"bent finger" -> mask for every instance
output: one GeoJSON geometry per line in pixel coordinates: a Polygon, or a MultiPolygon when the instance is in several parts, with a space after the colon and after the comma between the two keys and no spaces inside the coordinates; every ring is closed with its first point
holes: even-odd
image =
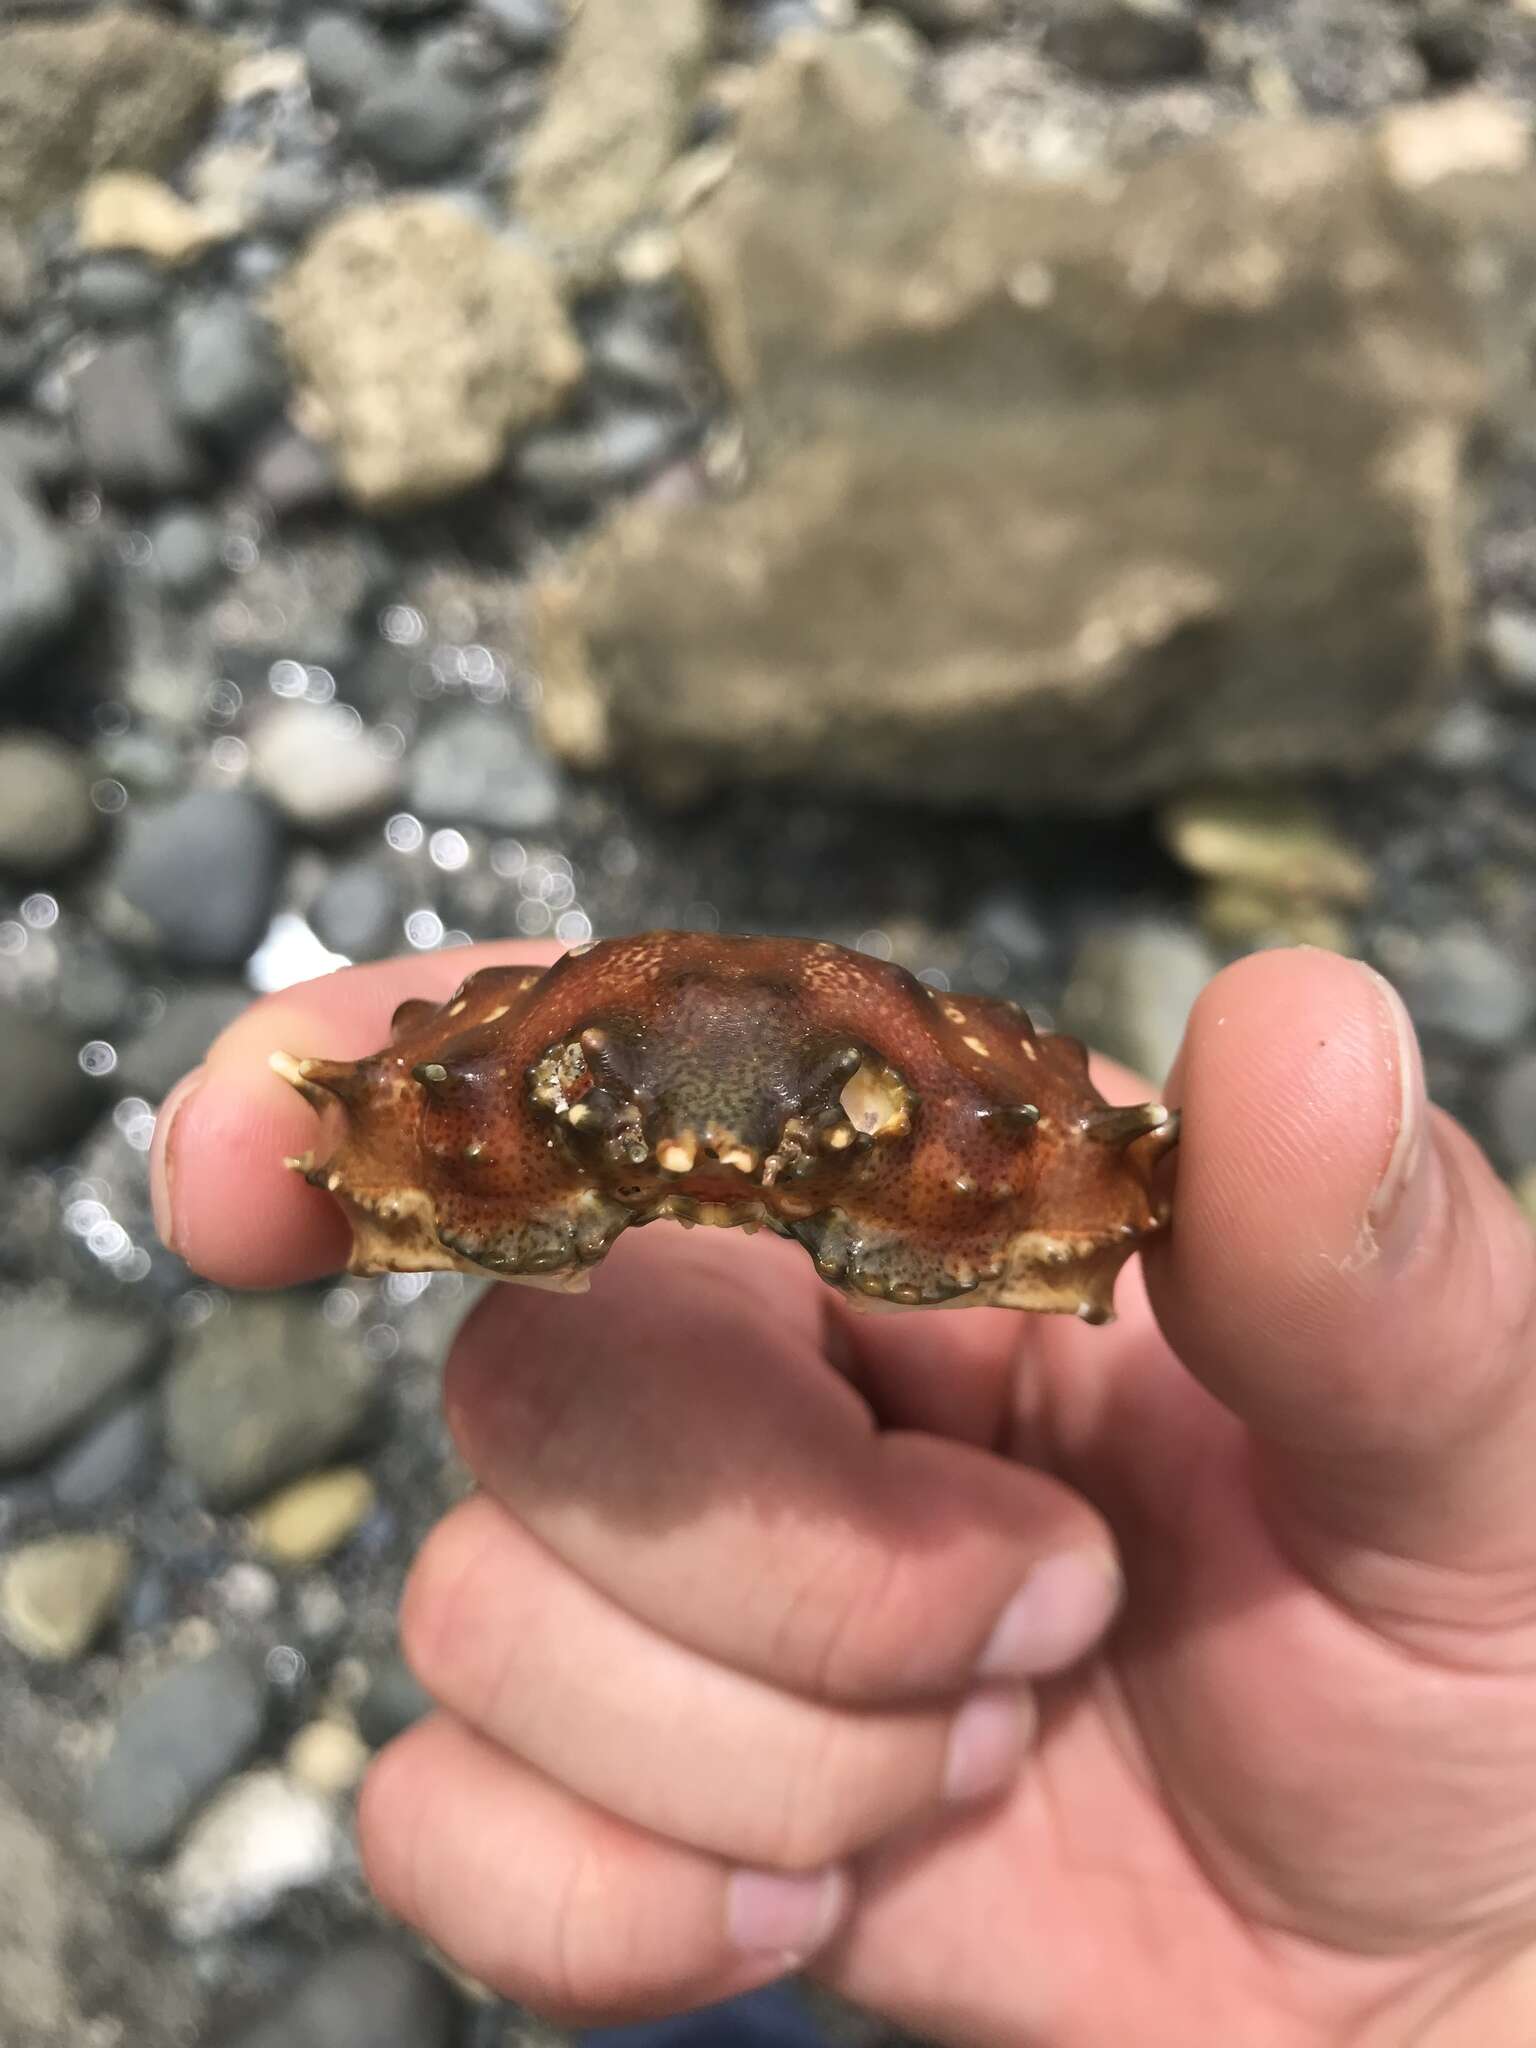
{"type": "Polygon", "coordinates": [[[847,1876],[837,1869],[791,1878],[727,1865],[629,1826],[552,1784],[446,1715],[438,1714],[385,1749],[364,1783],[358,1822],[366,1874],[380,1900],[476,1980],[552,2019],[574,2025],[647,2018],[715,2002],[773,1980],[820,1950],[846,1915],[852,1894],[847,1876]]]}
{"type": "Polygon", "coordinates": [[[619,1242],[588,1297],[489,1296],[463,1330],[447,1369],[449,1423],[475,1477],[547,1547],[618,1606],[701,1655],[816,1698],[890,1706],[956,1692],[980,1678],[1029,1678],[1065,1668],[1099,1639],[1117,1607],[1119,1579],[1111,1535],[1094,1509],[1058,1481],[963,1444],[919,1434],[883,1433],[824,1353],[817,1278],[795,1248],[721,1233],[650,1232],[619,1242]]]}

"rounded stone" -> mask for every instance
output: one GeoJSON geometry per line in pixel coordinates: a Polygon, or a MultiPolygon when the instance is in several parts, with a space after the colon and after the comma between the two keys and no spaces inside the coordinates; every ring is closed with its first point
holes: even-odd
{"type": "Polygon", "coordinates": [[[567,13],[559,0],[478,0],[476,12],[498,38],[519,57],[536,58],[546,55],[558,41],[563,31],[567,13]]]}
{"type": "Polygon", "coordinates": [[[153,1476],[160,1444],[159,1404],[147,1394],[115,1408],[92,1427],[55,1462],[48,1475],[54,1505],[65,1515],[84,1515],[143,1490],[153,1476]]]}
{"type": "Polygon", "coordinates": [[[330,874],[310,909],[310,921],[327,948],[355,961],[383,957],[398,943],[403,906],[394,872],[377,859],[363,859],[337,868],[330,874]]]}
{"type": "Polygon", "coordinates": [[[0,1152],[27,1159],[61,1151],[82,1135],[105,1105],[102,1081],[84,1072],[78,1059],[81,1033],[57,1018],[44,1018],[0,1002],[0,1152]]]}
{"type": "Polygon", "coordinates": [[[247,736],[253,780],[297,827],[317,832],[340,830],[383,810],[399,790],[402,770],[398,758],[380,748],[355,715],[342,707],[299,703],[287,704],[264,715],[247,736]]]}
{"type": "Polygon", "coordinates": [[[121,1046],[115,1078],[124,1091],[158,1105],[180,1079],[199,1065],[216,1038],[250,1006],[250,993],[237,985],[192,987],[170,997],[158,1021],[121,1046]]]}
{"type": "Polygon", "coordinates": [[[1062,1007],[1062,1025],[1157,1084],[1167,1074],[1179,1049],[1191,1007],[1220,964],[1198,934],[1164,919],[1148,918],[1091,934],[1075,957],[1062,1007]]]}
{"type": "Polygon", "coordinates": [[[367,97],[350,122],[353,141],[386,172],[404,182],[440,177],[462,164],[483,140],[489,124],[490,104],[483,93],[469,88],[431,66],[420,64],[367,97]]]}
{"type": "Polygon", "coordinates": [[[466,713],[445,718],[414,748],[409,765],[409,795],[413,807],[429,820],[476,824],[498,832],[540,831],[552,825],[559,813],[562,788],[554,770],[531,737],[506,715],[466,713]]]}
{"type": "Polygon", "coordinates": [[[241,1507],[284,1482],[325,1463],[356,1440],[371,1411],[377,1388],[377,1371],[353,1333],[333,1330],[302,1300],[272,1298],[237,1301],[184,1338],[166,1384],[167,1445],[171,1456],[196,1482],[212,1506],[241,1507]]]}
{"type": "Polygon", "coordinates": [[[357,1709],[358,1727],[365,1741],[373,1748],[381,1748],[433,1711],[435,1703],[401,1658],[395,1655],[375,1671],[357,1709]]]}
{"type": "Polygon", "coordinates": [[[90,797],[91,780],[88,762],[78,750],[43,734],[0,732],[0,869],[28,876],[71,865],[90,849],[101,823],[90,797]]]}
{"type": "Polygon", "coordinates": [[[250,792],[196,790],[159,809],[131,815],[111,880],[117,895],[134,917],[130,933],[180,963],[196,967],[236,966],[245,960],[264,930],[276,898],[284,846],[281,824],[268,806],[250,792]]]}
{"type": "Polygon", "coordinates": [[[1536,1018],[1536,972],[1478,927],[1464,923],[1412,940],[1400,965],[1392,960],[1394,976],[1420,1029],[1486,1051],[1502,1050],[1518,1042],[1536,1018]]]}
{"type": "Polygon", "coordinates": [[[151,572],[158,586],[172,598],[186,603],[203,595],[224,575],[221,528],[216,518],[195,508],[181,507],[166,511],[150,528],[151,572]]]}
{"type": "Polygon", "coordinates": [[[170,1927],[183,1941],[201,1941],[260,1922],[290,1892],[315,1886],[328,1877],[342,1853],[342,1836],[330,1801],[275,1770],[256,1770],[228,1784],[192,1824],[166,1877],[165,1893],[170,1927]]]}
{"type": "Polygon", "coordinates": [[[1522,607],[1507,604],[1495,607],[1488,617],[1484,631],[1483,645],[1488,660],[1498,680],[1519,694],[1536,694],[1536,615],[1522,607]]]}
{"type": "Polygon", "coordinates": [[[1512,1166],[1519,1169],[1536,1169],[1536,1049],[1518,1053],[1500,1068],[1490,1091],[1489,1112],[1494,1140],[1502,1157],[1512,1166]]]}
{"type": "Polygon", "coordinates": [[[172,394],[179,417],[201,432],[222,442],[244,440],[278,414],[287,392],[287,377],[272,329],[243,299],[227,294],[183,307],[172,322],[170,356],[172,394]]]}
{"type": "Polygon", "coordinates": [[[1279,791],[1228,791],[1182,798],[1167,806],[1158,817],[1161,834],[1173,856],[1197,875],[1240,884],[1274,895],[1308,897],[1346,905],[1366,902],[1374,883],[1369,863],[1339,835],[1321,809],[1305,795],[1279,791]]]}
{"type": "Polygon", "coordinates": [[[117,253],[89,256],[77,266],[69,292],[79,319],[102,328],[128,327],[144,323],[157,312],[165,297],[165,279],[142,257],[117,253]]]}
{"type": "Polygon", "coordinates": [[[83,1655],[101,1635],[125,1586],[132,1557],[127,1545],[118,1538],[96,1534],[52,1536],[14,1549],[0,1570],[0,1626],[13,1645],[34,1661],[69,1662],[83,1655]]]}
{"type": "Polygon", "coordinates": [[[455,2025],[456,2002],[446,1982],[425,1958],[375,1935],[350,1943],[325,1955],[275,2006],[238,2033],[230,2048],[445,2048],[460,2037],[455,2025]]]}
{"type": "Polygon", "coordinates": [[[87,1825],[117,1854],[150,1856],[171,1842],[191,1812],[255,1751],[266,1721],[266,1692],[249,1662],[231,1651],[217,1651],[204,1660],[176,1665],[124,1709],[118,1720],[113,1743],[97,1769],[86,1794],[83,1815],[87,1825]]]}
{"type": "Polygon", "coordinates": [[[3,1298],[4,1370],[0,1372],[0,1471],[22,1468],[49,1452],[149,1369],[160,1349],[164,1334],[155,1319],[120,1310],[85,1308],[41,1288],[3,1298]]]}
{"type": "Polygon", "coordinates": [[[355,1728],[347,1721],[323,1718],[309,1723],[293,1737],[284,1756],[285,1768],[297,1782],[330,1799],[344,1796],[358,1786],[368,1767],[371,1751],[355,1728]]]}
{"type": "Polygon", "coordinates": [[[252,1537],[258,1550],[274,1563],[294,1567],[307,1567],[331,1555],[351,1537],[373,1509],[377,1492],[369,1475],[358,1467],[344,1467],[298,1480],[250,1511],[252,1537]]]}

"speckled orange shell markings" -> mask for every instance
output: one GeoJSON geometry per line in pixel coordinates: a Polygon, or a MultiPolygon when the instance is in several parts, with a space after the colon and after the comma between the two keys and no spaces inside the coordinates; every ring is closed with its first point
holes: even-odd
{"type": "Polygon", "coordinates": [[[1177,1118],[1160,1105],[1111,1110],[1091,1084],[1079,1042],[1036,1031],[1012,1003],[932,991],[901,969],[823,942],[654,932],[577,948],[546,971],[498,967],[476,974],[444,1005],[408,1002],[396,1014],[391,1046],[354,1064],[273,1054],[273,1065],[322,1115],[323,1142],[294,1166],[341,1201],[353,1225],[355,1272],[455,1269],[565,1288],[578,1287],[625,1227],[658,1220],[772,1230],[800,1241],[827,1282],[863,1306],[999,1305],[1108,1318],[1116,1275],[1131,1253],[1169,1220],[1152,1171],[1177,1136],[1177,1118]]]}

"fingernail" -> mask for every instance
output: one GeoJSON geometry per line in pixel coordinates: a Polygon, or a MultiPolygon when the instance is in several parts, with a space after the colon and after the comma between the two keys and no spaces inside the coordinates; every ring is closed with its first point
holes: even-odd
{"type": "Polygon", "coordinates": [[[1370,969],[1382,1005],[1384,1052],[1396,1085],[1397,1109],[1390,1151],[1367,1215],[1370,1227],[1380,1237],[1402,1216],[1405,1198],[1418,1179],[1418,1170],[1423,1156],[1427,1109],[1424,1071],[1416,1032],[1400,995],[1387,979],[1370,969]]]}
{"type": "Polygon", "coordinates": [[[1106,1552],[1084,1550],[1068,1552],[1046,1559],[1032,1570],[1002,1612],[979,1658],[975,1672],[982,1678],[1037,1677],[1063,1670],[1079,1660],[1103,1635],[1121,1603],[1123,1585],[1117,1562],[1106,1552]]]}
{"type": "Polygon", "coordinates": [[[157,1112],[151,1156],[150,1185],[153,1214],[156,1230],[166,1247],[174,1252],[179,1250],[175,1215],[174,1186],[175,1165],[173,1149],[176,1123],[205,1078],[206,1069],[199,1067],[179,1081],[165,1099],[157,1112]]]}
{"type": "Polygon", "coordinates": [[[746,1868],[734,1871],[727,1886],[727,1928],[732,1945],[746,1954],[778,1956],[789,1966],[822,1948],[846,1912],[850,1888],[845,1872],[835,1869],[804,1875],[788,1875],[746,1868]]]}
{"type": "Polygon", "coordinates": [[[1011,1689],[981,1691],[962,1708],[953,1723],[945,1764],[943,1791],[946,1801],[957,1804],[973,1803],[998,1792],[1012,1781],[1034,1735],[1037,1716],[1031,1695],[1011,1689]]]}

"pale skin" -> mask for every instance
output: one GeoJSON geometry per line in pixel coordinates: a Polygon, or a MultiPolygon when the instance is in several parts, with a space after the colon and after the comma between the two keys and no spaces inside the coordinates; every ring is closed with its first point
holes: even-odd
{"type": "MultiPolygon", "coordinates": [[[[1186,1112],[1172,1237],[1124,1275],[1111,1329],[995,1311],[854,1318],[792,1246],[658,1226],[622,1240],[584,1298],[496,1288],[468,1321],[447,1368],[448,1416],[480,1489],[435,1530],[414,1570],[402,1610],[403,1645],[442,1710],[381,1753],[363,1790],[359,1829],[378,1896],[473,1976],[551,2016],[587,2024],[703,2005],[800,1967],[917,2031],[971,2048],[1524,2048],[1536,2038],[1536,1242],[1472,1141],[1425,1103],[1413,1035],[1387,986],[1358,964],[1298,951],[1260,955],[1224,972],[1200,1000],[1167,1093],[1186,1112]]],[[[272,1048],[346,1058],[376,1049],[405,996],[443,996],[476,964],[541,955],[510,946],[349,971],[256,1005],[161,1114],[154,1165],[161,1226],[196,1269],[226,1286],[274,1286],[338,1268],[346,1236],[327,1198],[280,1167],[314,1140],[310,1112],[265,1066],[272,1048]]],[[[1145,1101],[1146,1083],[1103,1068],[1111,1099],[1145,1101]]]]}

